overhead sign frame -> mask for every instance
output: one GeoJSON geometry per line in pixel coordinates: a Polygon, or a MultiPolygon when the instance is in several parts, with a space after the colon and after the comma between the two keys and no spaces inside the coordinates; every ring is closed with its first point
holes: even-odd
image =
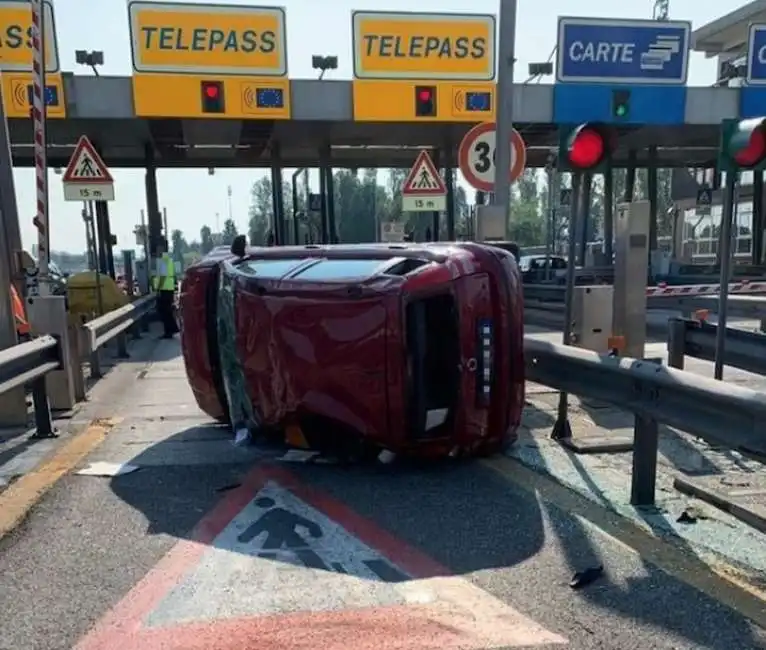
{"type": "Polygon", "coordinates": [[[496,71],[496,17],[490,14],[368,11],[352,11],[352,39],[354,79],[420,79],[466,81],[493,81],[496,71]],[[417,60],[427,60],[431,53],[452,51],[453,47],[460,50],[454,60],[474,62],[478,59],[467,56],[473,51],[482,50],[481,66],[448,66],[441,70],[413,64],[417,60]],[[368,36],[364,24],[377,23],[381,26],[376,29],[382,33],[368,35],[378,39],[378,50],[381,54],[384,49],[391,52],[391,57],[380,55],[379,59],[389,58],[408,62],[403,66],[390,65],[369,69],[366,59],[372,56],[373,41],[368,42],[367,55],[364,51],[364,41],[368,36]],[[401,55],[408,51],[414,54],[409,57],[401,55]],[[476,39],[484,39],[484,44],[476,43],[476,39]],[[429,29],[431,34],[418,33],[429,29]],[[415,51],[424,56],[414,56],[415,51]]]}
{"type": "MultiPolygon", "coordinates": [[[[43,15],[45,35],[45,42],[46,74],[60,74],[60,64],[54,7],[52,0],[43,0],[43,15]]],[[[33,67],[33,48],[19,48],[3,47],[3,55],[0,59],[0,72],[31,72],[33,67]],[[23,53],[25,59],[28,52],[28,61],[14,61],[9,54],[16,52],[23,53]]],[[[31,4],[29,0],[0,0],[0,16],[7,12],[16,12],[28,14],[24,26],[19,24],[24,32],[23,26],[31,27],[32,15],[31,4]]],[[[20,35],[13,38],[21,39],[25,37],[20,35]]]]}
{"type": "Polygon", "coordinates": [[[560,83],[626,83],[648,85],[685,85],[688,77],[689,52],[692,27],[689,21],[667,21],[566,17],[559,17],[557,48],[556,81],[560,83]],[[608,68],[601,75],[595,72],[576,74],[567,71],[575,45],[583,56],[631,58],[621,63],[605,61],[590,66],[602,64],[608,68]],[[584,31],[592,30],[594,39],[585,44],[582,40],[574,41],[570,46],[568,32],[579,28],[584,31]],[[677,74],[662,76],[651,71],[671,71],[679,67],[677,74]],[[673,67],[668,67],[674,56],[680,61],[680,68],[674,60],[673,67]],[[645,74],[636,74],[636,57],[638,57],[638,70],[644,70],[645,74]],[[624,74],[619,73],[620,66],[629,70],[624,74]]]}
{"type": "Polygon", "coordinates": [[[115,200],[114,185],[114,180],[109,169],[88,138],[84,135],[80,137],[62,177],[65,201],[86,201],[90,200],[105,201],[111,201],[115,200]],[[87,174],[83,169],[90,170],[87,174]]]}
{"type": "Polygon", "coordinates": [[[763,51],[766,56],[766,24],[761,23],[759,24],[751,24],[749,28],[747,50],[747,61],[746,84],[750,86],[761,86],[766,85],[766,61],[760,64],[759,57],[759,52],[763,51]],[[762,41],[758,42],[760,36],[762,41]]]}
{"type": "Polygon", "coordinates": [[[129,0],[128,8],[132,64],[135,72],[141,74],[203,74],[260,77],[286,77],[288,73],[285,8],[280,7],[160,2],[149,2],[145,0],[129,0]],[[218,46],[238,46],[240,38],[250,48],[260,48],[260,35],[253,30],[253,23],[260,18],[274,21],[275,26],[267,32],[275,32],[268,41],[268,46],[274,45],[275,55],[272,51],[259,53],[274,59],[274,64],[233,65],[224,63],[201,63],[205,45],[208,53],[218,46]],[[143,27],[142,17],[145,13],[173,15],[176,21],[188,21],[195,15],[216,16],[220,29],[207,29],[208,20],[198,28],[193,27],[184,35],[185,24],[168,25],[163,27],[153,27],[147,37],[172,41],[174,36],[176,44],[186,44],[185,48],[179,48],[172,54],[164,53],[160,56],[154,53],[155,62],[145,61],[147,46],[142,47],[138,35],[149,28],[143,27]],[[177,60],[172,62],[174,53],[177,60]],[[195,42],[200,47],[194,48],[195,42]]]}

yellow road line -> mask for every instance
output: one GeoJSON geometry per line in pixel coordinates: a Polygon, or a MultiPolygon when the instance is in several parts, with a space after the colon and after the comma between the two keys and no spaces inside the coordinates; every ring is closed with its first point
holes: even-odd
{"type": "Polygon", "coordinates": [[[690,552],[656,536],[632,520],[610,511],[551,478],[530,469],[515,459],[504,457],[497,457],[480,461],[487,467],[499,474],[502,478],[526,491],[538,495],[543,500],[569,513],[598,530],[632,552],[637,554],[669,575],[733,609],[760,626],[766,629],[766,592],[748,582],[742,571],[722,563],[710,564],[690,552]]]}
{"type": "Polygon", "coordinates": [[[93,421],[85,430],[78,434],[54,453],[52,457],[37,468],[21,477],[4,491],[0,496],[0,540],[20,524],[34,505],[54,486],[56,482],[73,469],[84,458],[102,443],[108,433],[119,421],[118,419],[102,419],[93,421]]]}

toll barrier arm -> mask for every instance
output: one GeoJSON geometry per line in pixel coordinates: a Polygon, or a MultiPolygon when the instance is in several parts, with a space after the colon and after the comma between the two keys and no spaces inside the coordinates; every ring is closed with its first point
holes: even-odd
{"type": "Polygon", "coordinates": [[[643,506],[654,505],[658,446],[658,424],[664,424],[700,437],[711,443],[762,457],[766,454],[766,437],[761,426],[766,417],[766,394],[646,361],[602,355],[585,350],[533,339],[526,337],[525,342],[525,363],[527,380],[582,397],[607,403],[635,414],[631,504],[643,506]]]}
{"type": "Polygon", "coordinates": [[[127,358],[126,341],[126,332],[132,328],[135,334],[138,327],[143,325],[148,315],[156,307],[156,295],[152,294],[141,298],[131,303],[88,322],[82,326],[82,354],[90,359],[90,371],[92,379],[102,377],[99,355],[100,348],[110,341],[116,338],[118,346],[118,357],[127,358]]]}
{"type": "MultiPolygon", "coordinates": [[[[671,318],[668,323],[668,364],[673,368],[683,369],[685,355],[714,362],[716,344],[717,326],[704,322],[678,318],[671,318]]],[[[766,375],[766,335],[758,333],[726,328],[726,365],[762,375],[766,375]]]]}
{"type": "Polygon", "coordinates": [[[52,437],[53,431],[45,378],[48,373],[62,368],[62,357],[59,340],[53,336],[46,335],[27,342],[15,345],[0,352],[0,395],[20,387],[31,386],[35,416],[36,437],[52,437]]]}
{"type": "MultiPolygon", "coordinates": [[[[674,310],[685,312],[691,312],[703,309],[713,313],[717,313],[718,307],[718,297],[714,294],[692,296],[686,295],[675,295],[667,294],[647,295],[647,307],[651,309],[674,310]]],[[[565,287],[560,285],[531,285],[524,285],[525,305],[532,309],[543,309],[555,312],[555,305],[562,311],[565,294],[565,287]]],[[[766,320],[766,296],[760,295],[729,295],[727,309],[730,316],[766,320]]],[[[678,287],[680,291],[685,287],[678,287]]],[[[648,291],[654,288],[647,288],[648,291]]]]}

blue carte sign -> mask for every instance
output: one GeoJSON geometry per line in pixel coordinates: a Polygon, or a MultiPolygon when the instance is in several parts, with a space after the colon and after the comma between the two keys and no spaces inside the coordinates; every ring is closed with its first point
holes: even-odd
{"type": "Polygon", "coordinates": [[[634,20],[560,17],[557,46],[557,81],[562,82],[684,85],[687,79],[691,25],[687,22],[661,22],[649,20],[634,20]]]}
{"type": "Polygon", "coordinates": [[[761,25],[755,24],[750,26],[748,43],[747,74],[746,80],[749,85],[766,85],[766,25],[761,25]]]}

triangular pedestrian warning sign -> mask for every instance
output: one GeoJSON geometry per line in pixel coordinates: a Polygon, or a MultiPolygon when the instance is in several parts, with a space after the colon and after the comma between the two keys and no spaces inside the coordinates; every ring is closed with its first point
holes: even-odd
{"type": "Polygon", "coordinates": [[[92,144],[86,136],[81,136],[73,153],[62,179],[64,183],[84,184],[107,183],[113,183],[113,178],[109,170],[101,157],[96,151],[92,144]]]}
{"type": "Polygon", "coordinates": [[[402,190],[403,195],[436,196],[446,195],[446,187],[443,180],[434,165],[431,158],[426,150],[422,150],[419,154],[404,183],[402,190]]]}

